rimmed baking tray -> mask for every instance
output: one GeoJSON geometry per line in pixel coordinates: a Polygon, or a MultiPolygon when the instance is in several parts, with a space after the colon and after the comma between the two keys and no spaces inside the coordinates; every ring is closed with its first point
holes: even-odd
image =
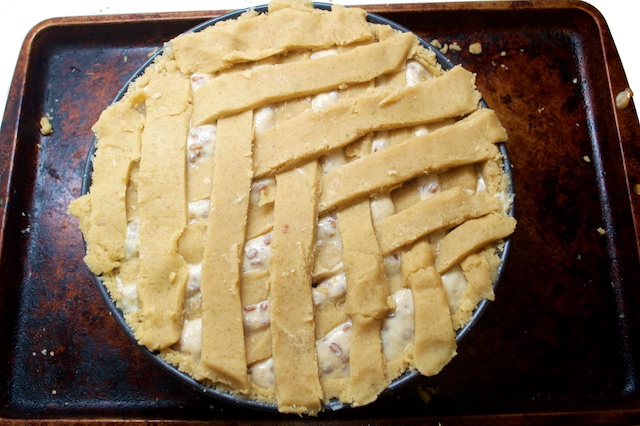
{"type": "Polygon", "coordinates": [[[513,169],[519,223],[497,295],[478,324],[461,343],[458,355],[437,378],[422,380],[364,408],[324,414],[313,420],[249,410],[202,396],[160,370],[129,341],[109,314],[82,261],[83,245],[75,220],[66,213],[68,202],[79,195],[84,163],[92,138],[91,125],[127,79],[162,42],[221,12],[62,18],[42,22],[27,35],[18,62],[0,136],[0,335],[5,347],[0,353],[0,417],[7,422],[30,423],[40,420],[119,422],[123,419],[210,420],[217,422],[336,422],[501,424],[586,422],[595,423],[637,423],[640,419],[638,379],[640,276],[639,243],[640,197],[633,190],[640,181],[640,128],[634,105],[618,111],[613,98],[628,84],[604,19],[589,5],[577,2],[501,2],[378,6],[366,8],[403,25],[429,41],[460,45],[461,51],[450,50],[446,56],[478,74],[478,87],[504,124],[510,136],[507,145],[513,169]],[[55,133],[41,137],[38,121],[49,114],[55,133]],[[482,54],[472,55],[467,48],[473,41],[482,44],[482,54]]]}

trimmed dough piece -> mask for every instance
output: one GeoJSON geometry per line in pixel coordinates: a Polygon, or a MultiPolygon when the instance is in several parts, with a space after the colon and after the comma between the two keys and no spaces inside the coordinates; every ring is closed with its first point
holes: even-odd
{"type": "Polygon", "coordinates": [[[184,230],[178,242],[178,253],[183,256],[186,262],[192,264],[197,264],[201,262],[203,258],[206,238],[206,221],[202,220],[188,225],[184,230]]]}
{"type": "Polygon", "coordinates": [[[209,197],[211,193],[211,171],[214,165],[213,157],[200,160],[197,165],[187,167],[187,177],[188,201],[191,202],[199,201],[209,197]]]}
{"type": "Polygon", "coordinates": [[[346,312],[344,301],[337,303],[327,303],[319,306],[315,306],[314,315],[316,338],[320,339],[328,334],[332,330],[339,325],[347,321],[349,318],[346,312]]]}
{"type": "Polygon", "coordinates": [[[211,210],[208,218],[206,243],[204,251],[201,288],[202,294],[202,355],[200,364],[206,377],[232,386],[244,392],[247,388],[247,368],[240,289],[242,249],[244,245],[247,212],[251,188],[252,170],[251,150],[253,134],[253,111],[248,111],[218,121],[217,139],[214,155],[214,170],[212,183],[211,210]]]}
{"type": "Polygon", "coordinates": [[[493,195],[502,192],[511,192],[506,189],[510,183],[507,179],[503,178],[502,169],[500,163],[500,159],[491,159],[480,164],[478,168],[481,176],[488,192],[493,195]]]}
{"type": "MultiPolygon", "coordinates": [[[[99,154],[94,158],[90,201],[88,227],[85,219],[81,223],[87,245],[87,252],[84,259],[91,271],[97,275],[109,272],[120,265],[119,260],[125,257],[125,238],[127,230],[127,221],[125,204],[127,183],[132,164],[140,158],[141,133],[144,125],[144,116],[135,110],[132,104],[132,96],[128,96],[126,102],[114,104],[104,111],[92,129],[96,135],[99,154]]],[[[82,220],[82,209],[73,208],[74,201],[69,210],[77,217],[82,220]]]]}
{"type": "Polygon", "coordinates": [[[403,254],[402,270],[403,280],[412,291],[414,303],[415,331],[413,357],[413,364],[420,373],[426,376],[436,375],[456,354],[456,337],[453,328],[447,296],[440,277],[433,266],[433,259],[432,248],[426,239],[417,242],[403,254]]]}
{"type": "Polygon", "coordinates": [[[343,267],[341,244],[337,243],[316,245],[316,250],[313,275],[314,283],[337,273],[343,267]]]}
{"type": "Polygon", "coordinates": [[[275,193],[275,180],[272,184],[266,181],[262,183],[254,181],[252,187],[252,191],[249,203],[248,212],[246,236],[246,240],[256,238],[257,236],[265,234],[271,230],[273,226],[273,209],[274,211],[273,197],[275,193]]]}
{"type": "Polygon", "coordinates": [[[385,254],[391,253],[398,248],[411,243],[422,237],[438,230],[451,228],[460,224],[466,220],[482,216],[501,208],[502,204],[498,198],[484,193],[472,194],[458,187],[438,193],[431,197],[421,201],[406,209],[376,223],[376,231],[381,251],[385,254]]]}
{"type": "Polygon", "coordinates": [[[88,238],[88,233],[90,226],[91,204],[91,195],[92,194],[88,193],[72,201],[69,205],[68,210],[70,214],[79,219],[79,227],[85,239],[88,238]]]}
{"type": "Polygon", "coordinates": [[[208,82],[194,93],[194,110],[192,121],[197,125],[210,123],[221,117],[252,108],[258,108],[267,104],[315,94],[335,89],[342,85],[365,82],[402,67],[417,40],[412,33],[399,33],[384,41],[357,47],[342,54],[321,57],[308,61],[299,61],[222,75],[208,82]],[[359,64],[353,67],[342,67],[342,63],[359,64]]]}
{"type": "Polygon", "coordinates": [[[287,413],[317,413],[321,407],[322,396],[315,347],[315,336],[313,316],[311,272],[313,259],[320,168],[316,161],[276,176],[276,197],[269,269],[271,284],[270,303],[273,362],[276,381],[276,393],[279,411],[287,413]]]}
{"type": "Polygon", "coordinates": [[[236,63],[249,62],[295,50],[319,50],[329,48],[335,45],[346,45],[358,42],[373,40],[373,30],[367,22],[365,10],[333,6],[331,13],[313,8],[311,2],[300,2],[299,7],[290,7],[275,10],[274,1],[269,4],[270,13],[258,15],[254,10],[246,13],[236,20],[221,22],[202,31],[179,36],[172,41],[172,46],[178,65],[183,73],[213,73],[227,68],[236,63]]]}
{"type": "Polygon", "coordinates": [[[139,265],[137,288],[140,308],[139,323],[132,326],[139,342],[153,350],[166,348],[179,340],[181,334],[185,288],[188,276],[187,266],[182,256],[177,253],[178,240],[186,225],[187,218],[185,181],[186,153],[186,140],[189,129],[191,88],[189,80],[177,74],[160,69],[155,79],[150,82],[146,89],[150,95],[146,102],[146,121],[142,137],[138,195],[138,208],[140,224],[139,265]]]}
{"type": "Polygon", "coordinates": [[[493,249],[489,249],[482,252],[473,254],[469,256],[461,262],[461,266],[467,281],[467,285],[464,290],[458,306],[452,316],[453,325],[455,330],[462,328],[471,318],[473,313],[480,302],[484,299],[494,301],[495,297],[492,283],[491,270],[498,265],[489,262],[489,258],[495,258],[496,256],[493,249]]]}
{"type": "Polygon", "coordinates": [[[513,233],[515,229],[516,221],[513,217],[494,212],[480,218],[469,220],[452,230],[443,238],[439,244],[438,254],[436,258],[435,265],[438,272],[442,274],[458,263],[473,252],[492,242],[505,238],[513,233]]]}
{"type": "Polygon", "coordinates": [[[438,77],[413,86],[396,90],[378,89],[358,97],[344,99],[330,107],[317,112],[311,110],[280,124],[256,136],[254,152],[255,172],[258,177],[294,167],[302,162],[321,156],[335,149],[343,147],[371,131],[385,130],[438,121],[451,117],[457,117],[471,112],[477,108],[481,96],[475,87],[475,78],[473,74],[459,66],[438,77]]]}
{"type": "Polygon", "coordinates": [[[362,196],[376,193],[386,188],[391,188],[421,174],[437,173],[458,166],[480,162],[498,155],[498,150],[494,143],[507,140],[506,132],[498,120],[493,110],[480,109],[457,123],[427,134],[413,138],[401,144],[387,148],[347,164],[324,175],[322,185],[323,189],[319,208],[321,212],[331,210],[362,196]],[[380,170],[388,170],[382,174],[380,170]]]}

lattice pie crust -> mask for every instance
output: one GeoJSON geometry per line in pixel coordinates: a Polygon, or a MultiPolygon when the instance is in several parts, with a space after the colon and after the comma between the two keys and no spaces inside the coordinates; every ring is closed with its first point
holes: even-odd
{"type": "Polygon", "coordinates": [[[98,140],[90,192],[71,203],[70,212],[79,219],[86,243],[86,265],[101,278],[140,343],[201,382],[257,400],[276,403],[281,412],[316,414],[330,398],[356,406],[370,403],[401,373],[412,368],[425,375],[436,375],[456,353],[456,331],[467,323],[480,300],[492,298],[502,241],[515,230],[515,220],[507,214],[511,200],[497,144],[508,138],[493,110],[480,108],[474,75],[459,66],[444,72],[431,51],[423,48],[413,34],[397,32],[388,26],[368,23],[364,10],[334,6],[332,11],[316,9],[309,3],[274,1],[266,13],[249,12],[200,31],[179,36],[165,45],[163,52],[129,88],[124,97],[104,111],[93,128],[98,140]]]}

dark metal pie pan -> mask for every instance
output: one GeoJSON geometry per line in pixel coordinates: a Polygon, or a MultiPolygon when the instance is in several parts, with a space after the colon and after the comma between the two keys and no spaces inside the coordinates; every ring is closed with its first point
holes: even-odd
{"type": "MultiPolygon", "coordinates": [[[[152,351],[138,343],[122,312],[115,304],[106,288],[97,276],[93,276],[93,280],[97,286],[108,308],[112,313],[114,318],[134,344],[138,346],[153,362],[172,376],[203,394],[237,405],[260,410],[277,411],[277,405],[247,398],[237,394],[220,389],[207,386],[181,371],[175,366],[165,361],[152,351]]],[[[236,19],[242,14],[252,9],[260,13],[265,13],[269,10],[267,4],[257,7],[238,10],[206,21],[185,32],[187,33],[200,31],[221,21],[236,19]]],[[[394,391],[415,381],[421,374],[415,370],[408,370],[390,383],[389,387],[380,394],[381,398],[394,391]]],[[[458,343],[468,334],[479,320],[490,301],[485,299],[479,303],[470,320],[466,325],[457,331],[456,339],[458,343]]],[[[89,192],[92,178],[93,160],[96,148],[96,139],[94,138],[91,144],[82,183],[82,194],[89,192]]],[[[131,83],[135,81],[156,58],[164,53],[163,47],[149,58],[147,62],[136,71],[117,94],[113,102],[117,102],[123,97],[131,83]]],[[[434,52],[439,63],[446,71],[455,66],[449,59],[436,48],[422,38],[418,37],[422,46],[434,52]]],[[[509,181],[508,192],[514,195],[513,188],[513,177],[511,171],[511,166],[504,143],[499,143],[499,148],[503,156],[503,170],[509,181]]],[[[368,12],[367,20],[372,23],[388,25],[397,30],[406,32],[410,30],[382,16],[368,12]]],[[[494,289],[497,285],[512,242],[509,236],[505,241],[503,252],[499,254],[502,260],[498,269],[498,278],[494,283],[494,289]]],[[[340,410],[351,406],[336,400],[332,400],[322,408],[326,410],[340,410]]],[[[332,4],[315,2],[314,6],[319,9],[330,10],[332,4]]],[[[489,108],[483,98],[480,106],[489,108]]],[[[514,215],[514,205],[509,214],[514,215]]]]}

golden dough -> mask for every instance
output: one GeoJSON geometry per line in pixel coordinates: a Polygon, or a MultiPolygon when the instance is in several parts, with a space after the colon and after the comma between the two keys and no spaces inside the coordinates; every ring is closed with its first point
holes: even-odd
{"type": "Polygon", "coordinates": [[[419,202],[408,208],[377,223],[376,230],[381,250],[385,254],[389,253],[396,249],[413,242],[421,237],[442,229],[448,229],[472,218],[478,217],[499,209],[501,205],[500,200],[485,193],[471,194],[460,188],[456,187],[419,202]]]}
{"type": "Polygon", "coordinates": [[[421,240],[403,254],[403,279],[412,291],[414,302],[416,327],[414,341],[413,364],[420,373],[426,376],[431,376],[439,373],[442,369],[456,354],[456,340],[452,324],[446,293],[443,288],[441,278],[433,266],[433,258],[432,249],[427,241],[421,240]]]}
{"type": "Polygon", "coordinates": [[[312,162],[299,169],[295,169],[277,176],[276,183],[277,187],[274,220],[272,251],[269,268],[271,284],[271,328],[275,377],[278,384],[276,391],[279,410],[292,413],[317,413],[321,406],[322,396],[315,351],[315,337],[311,289],[311,270],[313,263],[314,230],[317,219],[318,176],[319,168],[317,162],[312,162]]]}
{"type": "Polygon", "coordinates": [[[399,145],[390,147],[336,169],[325,175],[323,179],[323,190],[319,208],[321,212],[331,210],[362,196],[374,194],[382,190],[396,186],[421,174],[435,173],[463,165],[476,163],[496,156],[498,151],[494,144],[506,140],[506,133],[500,125],[493,110],[481,109],[455,124],[424,135],[410,139],[399,145]],[[377,170],[386,170],[382,174],[377,170]]]}
{"type": "Polygon", "coordinates": [[[336,105],[320,111],[311,110],[272,128],[256,137],[254,156],[256,177],[259,177],[295,167],[299,163],[321,156],[334,149],[343,147],[371,131],[384,130],[438,121],[450,117],[457,117],[471,112],[477,108],[481,96],[475,89],[475,78],[471,73],[460,67],[456,67],[439,77],[410,87],[392,91],[385,89],[377,89],[373,92],[339,101],[336,105]]]}
{"type": "Polygon", "coordinates": [[[247,390],[246,359],[240,290],[241,270],[241,253],[245,238],[245,232],[249,195],[251,190],[252,170],[251,157],[244,154],[251,151],[253,131],[252,110],[235,116],[228,117],[218,122],[218,133],[214,157],[215,167],[213,175],[211,212],[208,217],[207,236],[204,253],[201,288],[202,294],[202,355],[203,375],[241,390],[247,390]]]}
{"type": "Polygon", "coordinates": [[[298,61],[223,75],[206,83],[194,93],[194,110],[192,121],[197,125],[209,123],[227,115],[263,106],[267,104],[308,96],[337,88],[344,85],[365,82],[403,66],[411,50],[417,42],[415,36],[404,32],[379,43],[360,46],[341,54],[321,57],[308,61],[298,61]],[[341,67],[341,63],[360,63],[365,65],[357,68],[341,67]],[[242,87],[244,91],[237,91],[238,87],[242,87]]]}
{"type": "Polygon", "coordinates": [[[125,201],[127,184],[132,164],[139,159],[142,128],[144,124],[144,116],[135,110],[132,101],[136,96],[128,96],[123,102],[112,106],[103,112],[93,129],[96,134],[101,155],[94,158],[91,190],[91,205],[88,223],[84,220],[83,227],[87,236],[87,253],[84,260],[92,271],[99,275],[110,271],[119,266],[119,262],[125,255],[124,243],[127,224],[125,201]]]}
{"type": "Polygon", "coordinates": [[[186,34],[173,40],[172,45],[180,69],[185,73],[213,73],[229,67],[235,63],[250,62],[291,51],[307,49],[312,50],[326,49],[336,45],[344,45],[371,40],[373,36],[372,28],[366,23],[364,11],[352,8],[335,7],[332,13],[323,12],[313,8],[310,2],[304,2],[303,6],[278,8],[269,14],[260,14],[250,11],[235,21],[225,21],[196,33],[186,34]]]}
{"type": "Polygon", "coordinates": [[[436,258],[435,266],[439,273],[444,273],[451,267],[475,250],[492,242],[505,238],[514,232],[516,223],[513,217],[502,215],[496,212],[493,212],[483,217],[470,220],[458,226],[443,238],[439,246],[439,252],[436,258]]]}
{"type": "Polygon", "coordinates": [[[198,32],[176,36],[129,87],[124,97],[103,113],[94,127],[97,145],[91,191],[69,204],[69,212],[77,217],[87,245],[86,263],[102,281],[140,343],[204,385],[251,400],[277,405],[280,412],[314,415],[335,399],[354,407],[371,403],[403,372],[416,369],[424,375],[438,374],[456,353],[456,330],[467,324],[481,300],[492,299],[504,239],[514,231],[515,221],[508,213],[513,198],[497,144],[508,137],[495,112],[481,107],[474,74],[458,66],[445,71],[438,63],[434,52],[419,45],[416,37],[367,20],[366,11],[334,5],[331,11],[318,9],[308,0],[273,0],[265,14],[250,10],[198,32]]]}
{"type": "Polygon", "coordinates": [[[140,308],[139,323],[132,326],[140,343],[154,349],[166,348],[179,340],[182,326],[184,293],[187,277],[186,261],[177,253],[178,240],[186,226],[185,185],[185,143],[191,109],[189,80],[162,68],[146,89],[152,94],[146,101],[146,119],[142,139],[138,195],[138,205],[140,224],[140,259],[137,283],[137,292],[140,308]],[[165,215],[165,211],[171,211],[172,215],[165,215]]]}

